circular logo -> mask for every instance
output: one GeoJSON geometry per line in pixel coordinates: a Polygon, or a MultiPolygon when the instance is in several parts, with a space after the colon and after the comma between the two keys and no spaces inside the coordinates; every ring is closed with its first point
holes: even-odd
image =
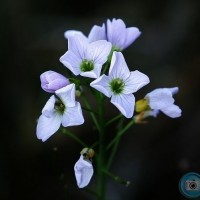
{"type": "Polygon", "coordinates": [[[184,197],[193,198],[200,197],[200,174],[194,173],[195,172],[191,172],[186,174],[180,179],[179,185],[179,189],[182,195],[186,196],[184,197]]]}

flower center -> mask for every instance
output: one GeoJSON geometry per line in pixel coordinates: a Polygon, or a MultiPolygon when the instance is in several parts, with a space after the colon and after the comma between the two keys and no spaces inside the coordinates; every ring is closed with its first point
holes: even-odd
{"type": "Polygon", "coordinates": [[[94,69],[94,65],[93,61],[85,60],[83,60],[80,66],[80,70],[83,72],[85,72],[90,71],[94,69]]]}
{"type": "Polygon", "coordinates": [[[119,78],[115,78],[117,79],[113,79],[110,83],[110,85],[111,91],[115,94],[119,94],[123,91],[125,84],[123,80],[119,78]]]}
{"type": "Polygon", "coordinates": [[[63,114],[66,107],[65,106],[62,102],[61,100],[57,100],[55,103],[54,108],[58,113],[63,114]]]}

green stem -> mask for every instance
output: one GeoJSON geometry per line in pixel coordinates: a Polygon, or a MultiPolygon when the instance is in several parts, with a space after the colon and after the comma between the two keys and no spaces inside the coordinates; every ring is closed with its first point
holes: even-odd
{"type": "Polygon", "coordinates": [[[118,132],[114,139],[107,145],[107,150],[111,148],[113,144],[114,146],[115,143],[118,139],[120,137],[133,125],[135,121],[134,118],[122,129],[122,130],[118,132]]]}
{"type": "Polygon", "coordinates": [[[98,182],[98,190],[99,200],[105,200],[105,175],[103,171],[103,169],[105,165],[105,152],[104,141],[105,129],[104,112],[104,97],[102,94],[98,93],[97,95],[98,102],[99,120],[99,148],[97,160],[97,164],[98,182]]]}
{"type": "Polygon", "coordinates": [[[84,147],[87,147],[87,145],[80,139],[74,134],[72,133],[68,130],[64,128],[60,129],[62,130],[62,133],[68,136],[73,139],[77,142],[84,147]]]}
{"type": "Polygon", "coordinates": [[[122,114],[120,114],[116,116],[110,120],[106,123],[106,126],[110,125],[111,123],[122,117],[122,114]]]}

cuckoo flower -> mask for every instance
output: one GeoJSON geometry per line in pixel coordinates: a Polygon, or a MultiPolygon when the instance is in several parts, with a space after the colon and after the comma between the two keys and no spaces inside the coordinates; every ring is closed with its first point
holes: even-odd
{"type": "Polygon", "coordinates": [[[135,102],[135,98],[133,94],[131,94],[137,91],[144,86],[149,83],[149,78],[144,74],[136,70],[131,72],[129,70],[127,65],[121,52],[114,52],[112,58],[108,76],[104,75],[101,76],[90,84],[91,86],[92,87],[101,92],[108,97],[111,97],[111,103],[115,105],[125,117],[130,118],[133,116],[135,102]]]}
{"type": "Polygon", "coordinates": [[[156,117],[159,112],[160,111],[164,113],[166,115],[172,118],[176,118],[181,116],[181,109],[176,105],[174,105],[174,101],[173,94],[176,94],[178,91],[178,87],[174,87],[172,88],[162,88],[156,89],[146,95],[145,98],[136,102],[136,111],[140,112],[143,111],[147,112],[148,115],[156,117]]]}
{"type": "Polygon", "coordinates": [[[75,35],[71,35],[68,39],[68,51],[60,58],[60,62],[64,64],[68,69],[72,71],[73,74],[93,78],[97,78],[99,77],[101,72],[102,66],[107,60],[109,54],[111,50],[111,43],[108,42],[104,40],[101,40],[90,43],[82,36],[78,34],[73,34],[75,35]]]}
{"type": "MultiPolygon", "coordinates": [[[[88,40],[89,42],[93,42],[99,40],[106,40],[112,43],[113,49],[120,51],[126,48],[130,45],[139,37],[141,33],[138,28],[134,27],[132,27],[126,28],[126,26],[122,19],[117,19],[113,18],[112,21],[108,19],[106,23],[101,26],[94,25],[91,30],[88,36],[88,40]]],[[[68,38],[72,35],[76,35],[74,34],[80,35],[86,39],[87,38],[82,32],[73,30],[69,30],[64,33],[65,38],[69,39],[68,38]]]]}
{"type": "Polygon", "coordinates": [[[41,85],[42,89],[47,92],[52,93],[53,93],[57,90],[70,84],[70,83],[68,79],[62,75],[56,72],[52,71],[47,71],[45,72],[40,75],[41,85]]]}
{"type": "Polygon", "coordinates": [[[42,111],[42,113],[38,120],[37,128],[36,130],[37,138],[42,140],[44,142],[58,130],[61,124],[62,124],[63,127],[71,126],[80,125],[84,123],[84,121],[81,108],[80,103],[76,102],[75,99],[75,84],[70,84],[60,89],[55,91],[56,96],[52,95],[48,101],[47,102],[42,111]]]}
{"type": "Polygon", "coordinates": [[[90,181],[94,171],[93,172],[93,167],[91,161],[89,160],[84,159],[84,157],[82,154],[79,159],[76,163],[74,167],[75,176],[76,178],[77,184],[79,188],[82,188],[88,185],[90,181]]]}

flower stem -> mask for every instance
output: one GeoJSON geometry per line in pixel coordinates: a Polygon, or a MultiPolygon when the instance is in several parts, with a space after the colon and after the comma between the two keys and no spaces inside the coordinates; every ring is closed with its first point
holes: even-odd
{"type": "Polygon", "coordinates": [[[112,145],[116,144],[115,143],[118,139],[120,137],[135,123],[134,117],[121,131],[119,131],[112,141],[108,144],[106,149],[109,150],[112,146],[112,145]]]}
{"type": "Polygon", "coordinates": [[[84,147],[85,147],[89,146],[87,145],[80,139],[74,134],[72,133],[68,130],[64,128],[61,128],[63,134],[64,134],[75,140],[77,142],[84,147]]]}
{"type": "Polygon", "coordinates": [[[118,119],[122,117],[122,114],[120,114],[116,116],[107,122],[106,125],[107,127],[109,125],[118,119]]]}

